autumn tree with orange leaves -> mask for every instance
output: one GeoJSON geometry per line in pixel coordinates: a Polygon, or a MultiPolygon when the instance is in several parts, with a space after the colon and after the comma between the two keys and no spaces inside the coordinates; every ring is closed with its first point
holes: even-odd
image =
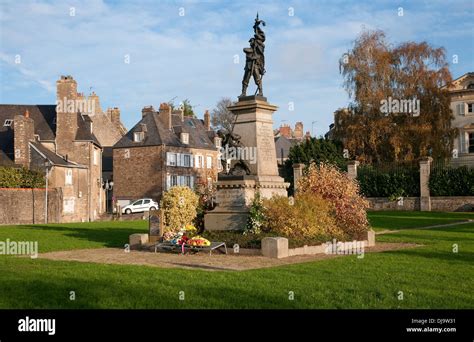
{"type": "Polygon", "coordinates": [[[344,80],[344,88],[348,92],[351,102],[347,108],[337,110],[335,114],[334,138],[343,142],[344,146],[349,151],[351,158],[367,163],[407,161],[416,160],[422,157],[431,156],[436,159],[448,158],[453,147],[453,140],[456,134],[456,129],[451,127],[452,114],[450,108],[450,99],[448,93],[441,88],[452,80],[446,59],[444,48],[434,48],[427,43],[405,42],[393,47],[386,41],[384,31],[365,31],[355,40],[353,48],[340,59],[340,70],[344,80]],[[419,100],[419,115],[411,113],[388,113],[381,110],[381,104],[389,99],[404,100],[419,100]]]}

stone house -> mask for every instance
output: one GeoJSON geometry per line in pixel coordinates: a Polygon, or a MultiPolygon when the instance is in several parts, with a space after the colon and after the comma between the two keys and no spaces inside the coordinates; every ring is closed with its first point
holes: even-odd
{"type": "Polygon", "coordinates": [[[454,80],[447,88],[451,97],[451,107],[454,118],[451,125],[459,130],[458,135],[454,141],[454,150],[452,163],[459,165],[467,165],[474,166],[474,72],[469,72],[454,80]]]}
{"type": "Polygon", "coordinates": [[[185,116],[183,110],[172,110],[168,104],[162,103],[157,111],[151,106],[143,108],[141,120],[113,146],[113,167],[114,183],[113,194],[118,204],[122,206],[136,199],[146,197],[159,201],[163,192],[173,186],[180,185],[192,188],[199,184],[209,185],[217,179],[217,173],[222,169],[219,157],[219,149],[222,141],[210,127],[210,116],[207,110],[204,116],[204,120],[185,116]]]}
{"type": "Polygon", "coordinates": [[[115,108],[104,113],[100,108],[98,96],[94,94],[87,98],[77,92],[77,82],[70,76],[62,76],[57,82],[57,105],[0,105],[0,165],[35,169],[48,174],[48,187],[59,189],[61,194],[61,222],[92,221],[98,218],[105,208],[105,198],[102,186],[102,145],[98,135],[104,143],[111,144],[119,139],[123,133],[124,129],[120,121],[119,110],[115,108]]]}

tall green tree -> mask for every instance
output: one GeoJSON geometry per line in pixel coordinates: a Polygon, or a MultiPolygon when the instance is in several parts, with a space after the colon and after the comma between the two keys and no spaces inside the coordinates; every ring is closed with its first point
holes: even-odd
{"type": "Polygon", "coordinates": [[[293,164],[297,163],[301,163],[309,166],[312,161],[318,164],[323,162],[333,164],[342,170],[346,170],[347,164],[347,159],[344,158],[342,145],[339,141],[334,141],[324,138],[318,138],[312,137],[290,148],[288,159],[286,161],[283,170],[283,176],[288,183],[289,181],[291,185],[289,190],[290,194],[293,192],[293,185],[294,181],[293,174],[293,164]]]}
{"type": "Polygon", "coordinates": [[[414,160],[430,155],[436,159],[443,159],[450,156],[456,131],[451,125],[452,115],[449,94],[441,88],[452,81],[444,48],[434,48],[427,43],[406,42],[393,46],[386,41],[384,31],[365,31],[355,40],[353,48],[340,59],[340,70],[344,79],[344,86],[350,97],[351,101],[348,108],[340,109],[335,112],[335,121],[334,138],[343,142],[345,148],[349,150],[351,156],[363,162],[374,162],[414,160]],[[411,114],[400,108],[382,105],[389,103],[413,101],[411,114]],[[419,103],[418,114],[413,108],[419,103]]]}

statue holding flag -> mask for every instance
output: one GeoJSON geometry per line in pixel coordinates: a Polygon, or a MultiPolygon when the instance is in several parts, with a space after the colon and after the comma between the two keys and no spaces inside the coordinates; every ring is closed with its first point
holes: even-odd
{"type": "Polygon", "coordinates": [[[242,82],[242,93],[240,97],[246,96],[247,88],[251,77],[253,77],[257,87],[258,96],[263,96],[262,78],[265,73],[264,65],[265,65],[264,53],[265,45],[265,34],[259,25],[265,26],[265,21],[259,20],[258,13],[253,27],[254,31],[254,37],[249,40],[250,47],[244,48],[243,50],[246,55],[245,73],[242,82]]]}

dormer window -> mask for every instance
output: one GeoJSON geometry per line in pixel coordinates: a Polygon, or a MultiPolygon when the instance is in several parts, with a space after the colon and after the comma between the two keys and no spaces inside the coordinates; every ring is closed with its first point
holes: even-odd
{"type": "Polygon", "coordinates": [[[215,147],[217,148],[221,148],[222,144],[222,139],[218,137],[215,137],[214,139],[215,147]]]}
{"type": "Polygon", "coordinates": [[[6,119],[4,123],[4,127],[10,127],[12,125],[13,121],[12,119],[6,119]]]}
{"type": "Polygon", "coordinates": [[[467,89],[474,89],[474,83],[470,83],[467,87],[467,89]]]}
{"type": "Polygon", "coordinates": [[[134,142],[141,142],[143,141],[145,136],[144,132],[134,132],[134,142]]]}
{"type": "Polygon", "coordinates": [[[183,131],[180,135],[181,144],[182,143],[187,145],[188,143],[189,145],[189,133],[185,133],[183,131]]]}

